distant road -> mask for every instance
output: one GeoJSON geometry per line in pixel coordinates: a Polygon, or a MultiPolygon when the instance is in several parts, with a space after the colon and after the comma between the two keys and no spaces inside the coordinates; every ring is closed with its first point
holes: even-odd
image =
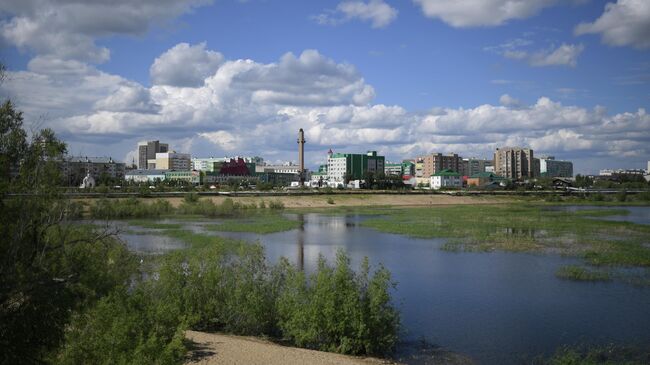
{"type": "MultiPolygon", "coordinates": [[[[496,190],[492,191],[482,190],[464,190],[458,191],[454,190],[444,191],[420,190],[407,190],[403,191],[395,190],[334,190],[328,193],[322,190],[306,190],[264,191],[198,191],[193,193],[203,196],[257,197],[292,196],[344,195],[441,195],[464,196],[489,195],[510,196],[540,195],[559,194],[567,195],[574,194],[614,194],[623,192],[631,194],[650,192],[650,190],[637,189],[633,190],[599,189],[589,189],[571,188],[567,190],[529,190],[525,191],[509,190],[496,190]]],[[[83,192],[69,192],[63,193],[64,196],[72,198],[95,198],[106,197],[113,198],[136,197],[184,197],[189,192],[159,192],[153,191],[143,194],[139,192],[109,192],[105,193],[93,192],[83,192]]],[[[19,194],[7,194],[10,196],[27,196],[32,194],[21,193],[19,194]]]]}

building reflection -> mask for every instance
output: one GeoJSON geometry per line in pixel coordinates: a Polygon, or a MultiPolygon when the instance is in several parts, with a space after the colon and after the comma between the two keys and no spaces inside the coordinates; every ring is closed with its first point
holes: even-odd
{"type": "Polygon", "coordinates": [[[304,254],[305,232],[305,225],[304,214],[298,214],[298,222],[300,223],[297,234],[298,252],[298,257],[297,262],[299,270],[304,271],[304,254]]]}

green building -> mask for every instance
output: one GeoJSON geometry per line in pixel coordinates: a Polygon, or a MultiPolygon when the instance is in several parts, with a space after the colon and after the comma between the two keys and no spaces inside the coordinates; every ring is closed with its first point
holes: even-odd
{"type": "Polygon", "coordinates": [[[366,172],[371,172],[376,174],[384,172],[385,166],[385,156],[378,156],[376,151],[369,151],[365,154],[333,153],[328,153],[327,173],[330,181],[341,182],[346,182],[346,180],[358,180],[363,179],[366,172]]]}

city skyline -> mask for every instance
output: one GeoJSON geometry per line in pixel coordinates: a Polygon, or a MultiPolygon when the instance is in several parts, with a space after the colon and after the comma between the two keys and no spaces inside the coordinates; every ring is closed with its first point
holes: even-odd
{"type": "Polygon", "coordinates": [[[130,163],[137,154],[137,141],[162,139],[177,151],[199,156],[262,155],[268,162],[296,161],[295,132],[304,127],[307,168],[319,166],[330,147],[337,152],[361,153],[374,149],[391,162],[435,152],[454,152],[465,157],[490,158],[496,147],[529,146],[538,155],[551,155],[574,162],[575,173],[590,174],[606,168],[644,168],[650,157],[650,117],[645,113],[650,103],[650,4],[640,0],[598,1],[543,1],[526,3],[503,0],[491,0],[474,9],[440,0],[395,1],[270,2],[214,1],[140,2],[137,7],[125,0],[113,6],[10,0],[0,6],[0,60],[8,65],[8,78],[0,87],[2,95],[11,98],[25,114],[27,125],[52,127],[68,144],[71,155],[106,155],[130,163]],[[497,14],[490,10],[499,7],[511,9],[497,14]]]}

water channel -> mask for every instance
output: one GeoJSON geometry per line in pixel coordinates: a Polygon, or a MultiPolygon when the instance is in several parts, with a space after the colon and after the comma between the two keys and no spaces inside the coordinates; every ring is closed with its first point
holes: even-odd
{"type": "MultiPolygon", "coordinates": [[[[381,263],[389,269],[398,285],[394,297],[401,311],[404,329],[403,339],[406,343],[429,342],[448,350],[467,355],[478,364],[504,364],[519,363],[540,354],[550,354],[561,345],[621,343],[650,343],[650,289],[614,281],[593,283],[561,280],[554,275],[559,266],[580,263],[579,259],[547,254],[532,254],[497,252],[484,253],[450,252],[439,249],[444,239],[418,239],[378,232],[358,225],[365,217],[357,215],[336,216],[319,214],[287,215],[303,222],[301,229],[263,235],[248,233],[207,232],[202,230],[200,222],[192,222],[188,228],[208,234],[217,234],[233,238],[260,242],[265,248],[268,260],[273,263],[284,256],[309,272],[315,268],[319,254],[332,262],[338,248],[347,252],[356,268],[366,255],[372,264],[381,263]]],[[[155,248],[154,252],[177,248],[178,243],[161,240],[162,247],[147,246],[137,240],[161,239],[162,236],[132,235],[123,237],[133,250],[139,247],[155,248]]],[[[650,207],[623,207],[635,211],[618,218],[650,225],[650,207]]],[[[426,359],[403,355],[402,360],[408,363],[427,363],[426,359]]]]}

